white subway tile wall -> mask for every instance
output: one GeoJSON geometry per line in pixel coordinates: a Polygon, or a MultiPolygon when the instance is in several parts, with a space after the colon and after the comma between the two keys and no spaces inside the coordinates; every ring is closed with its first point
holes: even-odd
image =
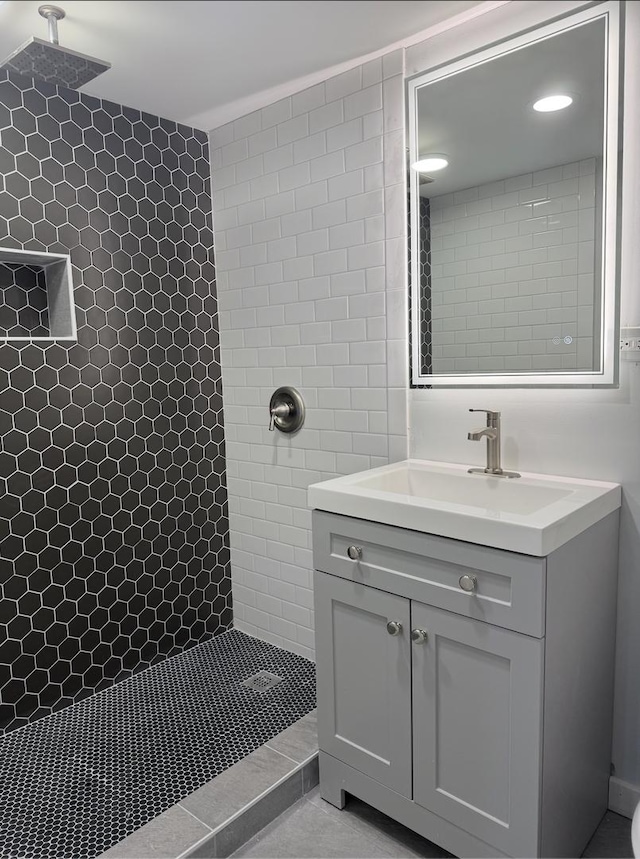
{"type": "Polygon", "coordinates": [[[596,207],[596,158],[591,158],[430,199],[433,372],[442,373],[591,369],[599,344],[594,335],[594,299],[598,302],[595,253],[596,207]]]}
{"type": "Polygon", "coordinates": [[[305,494],[308,484],[407,457],[406,240],[404,153],[402,52],[396,52],[345,73],[216,130],[211,135],[214,223],[220,320],[235,625],[246,632],[313,659],[314,650],[310,513],[305,494]],[[306,425],[294,436],[268,431],[268,403],[274,388],[290,384],[300,390],[307,407],[306,425]]]}

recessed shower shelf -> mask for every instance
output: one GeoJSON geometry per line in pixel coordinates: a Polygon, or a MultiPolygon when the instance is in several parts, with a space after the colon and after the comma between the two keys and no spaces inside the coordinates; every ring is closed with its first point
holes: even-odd
{"type": "Polygon", "coordinates": [[[71,266],[69,255],[0,248],[0,343],[11,341],[74,341],[76,337],[76,323],[71,266]]]}

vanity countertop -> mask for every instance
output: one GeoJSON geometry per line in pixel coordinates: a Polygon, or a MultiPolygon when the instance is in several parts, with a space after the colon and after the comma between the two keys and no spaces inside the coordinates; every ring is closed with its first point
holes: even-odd
{"type": "Polygon", "coordinates": [[[466,465],[420,460],[408,460],[310,485],[308,492],[309,507],[353,517],[535,556],[545,556],[621,506],[621,486],[615,483],[529,473],[523,473],[520,478],[511,480],[484,474],[469,474],[466,465]]]}

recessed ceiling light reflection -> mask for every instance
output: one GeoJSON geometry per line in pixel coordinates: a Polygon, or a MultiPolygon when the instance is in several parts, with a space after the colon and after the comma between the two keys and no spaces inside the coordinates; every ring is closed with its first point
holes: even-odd
{"type": "Polygon", "coordinates": [[[540,112],[552,112],[562,110],[568,107],[572,104],[573,100],[571,96],[564,94],[555,94],[540,99],[533,104],[533,110],[540,112]]]}
{"type": "Polygon", "coordinates": [[[428,155],[414,163],[412,167],[416,172],[423,173],[428,173],[441,170],[447,167],[449,163],[448,158],[441,154],[431,154],[433,155],[428,155]]]}

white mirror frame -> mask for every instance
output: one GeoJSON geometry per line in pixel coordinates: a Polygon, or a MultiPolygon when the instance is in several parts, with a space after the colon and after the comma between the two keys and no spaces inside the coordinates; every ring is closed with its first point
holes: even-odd
{"type": "Polygon", "coordinates": [[[618,2],[604,2],[494,46],[413,77],[407,81],[407,93],[410,164],[418,160],[417,96],[420,88],[529,45],[595,20],[605,19],[605,113],[603,151],[603,192],[601,294],[601,318],[602,326],[600,372],[588,371],[525,373],[421,374],[419,323],[420,290],[419,263],[419,212],[416,203],[419,197],[419,174],[410,169],[411,313],[411,386],[487,387],[612,386],[617,385],[619,328],[618,311],[618,168],[618,146],[621,139],[619,102],[620,92],[620,15],[618,2]]]}

